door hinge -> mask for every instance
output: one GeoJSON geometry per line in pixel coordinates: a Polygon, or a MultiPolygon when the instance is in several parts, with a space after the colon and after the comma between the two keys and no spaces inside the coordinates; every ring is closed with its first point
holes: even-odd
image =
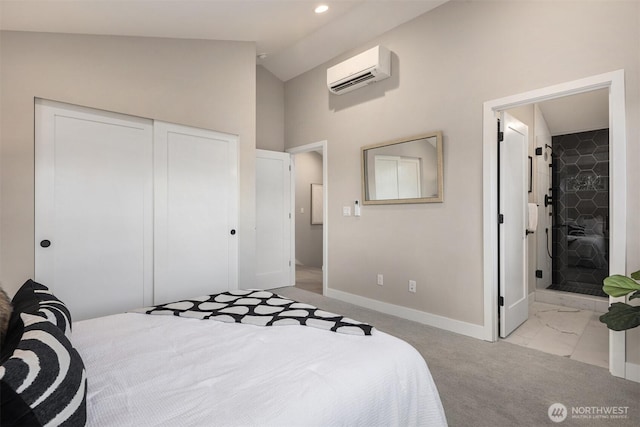
{"type": "Polygon", "coordinates": [[[498,299],[498,302],[499,306],[504,306],[504,297],[500,296],[498,299]]]}
{"type": "Polygon", "coordinates": [[[291,213],[287,214],[289,215],[289,219],[293,218],[292,217],[291,213]]]}
{"type": "Polygon", "coordinates": [[[500,142],[504,141],[504,132],[500,131],[498,133],[498,142],[500,142]]]}
{"type": "Polygon", "coordinates": [[[291,267],[292,263],[290,259],[288,265],[289,263],[289,267],[291,267]]]}
{"type": "Polygon", "coordinates": [[[504,222],[504,216],[503,214],[499,214],[498,218],[498,222],[499,224],[503,224],[504,222]]]}
{"type": "Polygon", "coordinates": [[[292,169],[291,165],[288,166],[290,172],[292,169]]]}

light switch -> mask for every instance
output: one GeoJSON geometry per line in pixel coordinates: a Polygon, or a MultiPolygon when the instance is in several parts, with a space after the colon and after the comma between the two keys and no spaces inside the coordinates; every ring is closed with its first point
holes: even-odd
{"type": "Polygon", "coordinates": [[[351,207],[349,206],[343,206],[343,216],[351,216],[351,207]]]}

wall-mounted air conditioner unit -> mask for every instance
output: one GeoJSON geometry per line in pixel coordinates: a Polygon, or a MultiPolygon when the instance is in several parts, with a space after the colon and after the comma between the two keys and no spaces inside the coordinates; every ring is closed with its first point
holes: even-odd
{"type": "Polygon", "coordinates": [[[327,70],[327,84],[330,91],[335,94],[342,94],[377,81],[390,77],[391,73],[391,52],[383,46],[377,46],[353,57],[332,67],[327,70]]]}

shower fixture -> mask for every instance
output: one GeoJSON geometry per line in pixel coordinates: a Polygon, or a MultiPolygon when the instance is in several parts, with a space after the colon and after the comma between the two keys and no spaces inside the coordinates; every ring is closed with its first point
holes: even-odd
{"type": "Polygon", "coordinates": [[[546,247],[549,258],[553,259],[553,257],[551,251],[549,247],[549,228],[545,228],[546,240],[546,247]]]}
{"type": "Polygon", "coordinates": [[[544,144],[544,147],[536,147],[535,152],[536,155],[543,155],[544,153],[544,159],[545,161],[548,160],[548,152],[546,151],[545,150],[543,154],[543,149],[548,148],[552,153],[553,147],[547,144],[544,144]]]}

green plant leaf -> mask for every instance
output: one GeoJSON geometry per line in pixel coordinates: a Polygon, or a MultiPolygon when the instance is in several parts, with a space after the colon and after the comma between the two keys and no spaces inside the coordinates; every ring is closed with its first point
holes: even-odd
{"type": "Polygon", "coordinates": [[[636,299],[636,298],[640,298],[640,291],[637,291],[633,293],[629,296],[629,300],[636,299]]]}
{"type": "Polygon", "coordinates": [[[600,321],[606,324],[609,329],[617,331],[621,331],[631,329],[640,326],[640,306],[631,306],[625,303],[612,303],[608,312],[600,316],[600,321]]]}
{"type": "Polygon", "coordinates": [[[640,285],[634,280],[628,277],[620,275],[613,275],[604,279],[604,284],[603,288],[604,292],[611,296],[616,297],[620,297],[625,295],[633,291],[640,290],[640,285]]]}
{"type": "Polygon", "coordinates": [[[640,271],[636,271],[636,272],[631,273],[630,277],[634,279],[635,280],[640,280],[640,271]]]}

